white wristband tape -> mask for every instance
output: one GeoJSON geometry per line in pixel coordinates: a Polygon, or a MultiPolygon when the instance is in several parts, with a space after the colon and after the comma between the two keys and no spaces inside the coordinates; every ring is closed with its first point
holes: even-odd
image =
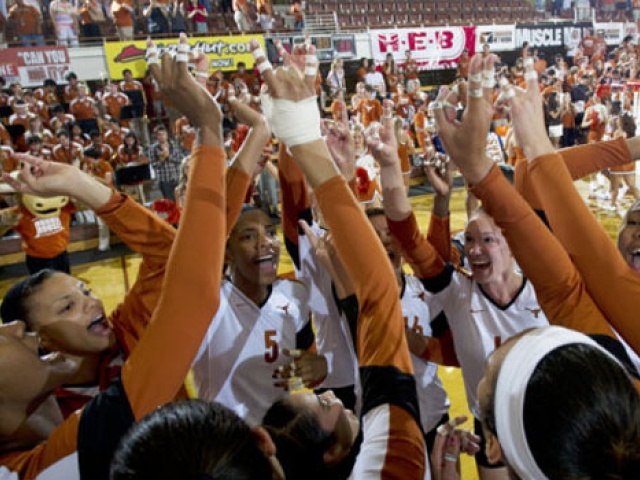
{"type": "Polygon", "coordinates": [[[319,62],[317,56],[314,54],[308,54],[306,55],[305,56],[305,64],[308,65],[315,65],[317,66],[319,62]]]}
{"type": "Polygon", "coordinates": [[[310,142],[322,138],[320,126],[321,122],[320,113],[315,96],[296,102],[283,99],[274,99],[268,95],[261,95],[263,111],[274,134],[278,138],[287,146],[290,147],[310,142]]]}
{"type": "Polygon", "coordinates": [[[146,61],[147,65],[157,65],[159,64],[159,60],[157,55],[155,56],[147,57],[146,61]]]}
{"type": "Polygon", "coordinates": [[[443,103],[440,101],[434,101],[429,104],[429,108],[432,110],[442,109],[443,107],[443,103]]]}
{"type": "Polygon", "coordinates": [[[209,77],[208,73],[206,72],[201,72],[197,71],[196,73],[195,71],[195,76],[201,78],[208,79],[209,77]]]}
{"type": "Polygon", "coordinates": [[[272,65],[269,61],[265,59],[263,62],[257,64],[257,67],[260,74],[262,75],[265,71],[270,70],[272,69],[272,65]]]}
{"type": "Polygon", "coordinates": [[[318,69],[314,66],[305,66],[305,68],[304,72],[306,76],[316,77],[318,69]]]}
{"type": "Polygon", "coordinates": [[[177,45],[177,49],[176,50],[178,54],[188,54],[191,50],[191,48],[189,44],[183,44],[181,43],[177,45]]]}
{"type": "Polygon", "coordinates": [[[530,70],[532,71],[527,71],[524,75],[524,79],[527,80],[538,80],[538,73],[534,70],[530,70]]]}
{"type": "Polygon", "coordinates": [[[473,98],[479,98],[483,97],[483,92],[482,88],[477,88],[473,89],[469,89],[469,96],[473,98]]]}
{"type": "Polygon", "coordinates": [[[507,100],[512,98],[515,97],[516,93],[514,88],[512,87],[504,91],[503,96],[504,99],[507,100]]]}
{"type": "Polygon", "coordinates": [[[478,82],[482,81],[482,73],[476,73],[474,74],[470,74],[468,78],[470,79],[468,80],[474,82],[478,82]]]}
{"type": "Polygon", "coordinates": [[[263,57],[267,58],[266,57],[261,47],[256,48],[258,49],[253,50],[252,54],[253,54],[254,59],[257,60],[263,57]]]}
{"type": "Polygon", "coordinates": [[[524,58],[523,64],[524,68],[529,67],[534,65],[534,61],[533,58],[529,57],[525,59],[524,58]]]}
{"type": "Polygon", "coordinates": [[[178,62],[188,62],[188,55],[183,53],[179,53],[175,55],[175,61],[178,62]]]}

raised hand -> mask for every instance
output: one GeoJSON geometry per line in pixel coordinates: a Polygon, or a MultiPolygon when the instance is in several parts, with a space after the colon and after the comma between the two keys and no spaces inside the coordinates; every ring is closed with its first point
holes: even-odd
{"type": "Polygon", "coordinates": [[[549,138],[544,121],[544,108],[542,96],[538,83],[538,76],[533,66],[533,59],[525,56],[525,78],[527,83],[526,90],[512,86],[507,95],[507,101],[510,107],[512,125],[518,144],[522,149],[528,161],[532,161],[539,156],[554,152],[555,150],[549,138]]]}
{"type": "Polygon", "coordinates": [[[20,154],[16,157],[24,164],[16,179],[5,172],[2,176],[5,182],[17,192],[33,194],[41,197],[64,196],[70,196],[79,200],[93,210],[98,209],[110,200],[112,193],[111,189],[97,181],[79,169],[71,165],[55,162],[46,161],[40,158],[24,154],[20,154]]]}
{"type": "Polygon", "coordinates": [[[325,136],[325,142],[333,159],[343,176],[349,181],[355,177],[355,149],[353,139],[349,127],[347,111],[345,102],[341,102],[341,121],[326,121],[322,123],[322,131],[325,136]]]}
{"type": "Polygon", "coordinates": [[[453,164],[446,155],[441,154],[437,154],[425,164],[425,172],[436,194],[442,197],[446,197],[449,196],[453,182],[453,174],[454,168],[453,164]]]}
{"type": "MultiPolygon", "coordinates": [[[[167,98],[171,98],[173,106],[186,116],[194,127],[207,130],[210,134],[214,134],[213,143],[222,144],[222,134],[221,129],[222,115],[216,102],[204,86],[199,84],[188,71],[187,64],[189,57],[189,47],[186,35],[184,33],[180,35],[178,54],[174,56],[169,52],[163,55],[161,63],[158,62],[158,53],[153,41],[149,39],[147,43],[147,60],[150,70],[157,82],[163,95],[167,98]]],[[[202,52],[195,61],[200,69],[204,61],[202,52]]]]}
{"type": "Polygon", "coordinates": [[[398,155],[398,148],[396,136],[394,130],[394,119],[390,112],[394,109],[391,101],[385,100],[383,103],[383,111],[384,113],[380,127],[374,136],[371,131],[365,132],[370,150],[372,155],[381,167],[386,167],[396,165],[400,168],[400,163],[398,155]]]}
{"type": "Polygon", "coordinates": [[[486,160],[486,139],[494,112],[492,102],[495,56],[491,55],[485,58],[480,55],[474,55],[470,63],[469,72],[469,80],[467,92],[467,105],[460,122],[451,118],[445,112],[445,104],[448,100],[449,92],[446,88],[441,89],[433,109],[438,131],[446,152],[459,167],[470,183],[476,183],[483,179],[492,167],[492,163],[486,160]]]}

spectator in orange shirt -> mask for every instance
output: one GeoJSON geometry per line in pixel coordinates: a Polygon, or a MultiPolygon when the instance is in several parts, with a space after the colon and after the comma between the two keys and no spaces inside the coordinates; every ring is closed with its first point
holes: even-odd
{"type": "Polygon", "coordinates": [[[64,102],[69,103],[79,95],[77,90],[78,84],[78,80],[77,76],[74,72],[70,72],[66,74],[66,80],[68,81],[68,85],[64,89],[64,102]]]}
{"type": "Polygon", "coordinates": [[[366,128],[373,122],[379,122],[382,115],[382,106],[379,100],[375,99],[375,90],[369,85],[365,85],[366,98],[362,99],[357,108],[358,119],[362,125],[366,128]]]}
{"type": "Polygon", "coordinates": [[[111,117],[120,119],[122,107],[130,103],[129,98],[123,93],[118,90],[118,85],[114,83],[110,83],[108,87],[108,92],[102,97],[102,103],[107,114],[111,117]]]}
{"type": "Polygon", "coordinates": [[[112,0],[111,9],[119,37],[121,41],[133,40],[133,30],[134,24],[132,15],[134,11],[132,0],[112,0]]]}
{"type": "Polygon", "coordinates": [[[29,112],[39,117],[45,121],[48,121],[50,115],[48,107],[44,103],[40,101],[35,98],[32,91],[28,90],[24,92],[23,98],[28,107],[29,112]]]}
{"type": "Polygon", "coordinates": [[[101,4],[96,0],[84,0],[84,3],[80,9],[79,14],[83,37],[101,37],[100,23],[104,23],[106,19],[104,13],[103,13],[101,4]]]}
{"type": "Polygon", "coordinates": [[[57,86],[56,82],[52,79],[46,79],[43,84],[43,88],[39,88],[34,91],[34,97],[38,100],[42,102],[49,107],[60,103],[58,95],[56,91],[57,90],[57,86]]]}
{"type": "Polygon", "coordinates": [[[18,168],[19,163],[12,148],[5,145],[0,145],[0,172],[10,173],[18,168]]]}
{"type": "Polygon", "coordinates": [[[83,149],[91,144],[91,139],[88,135],[83,132],[82,127],[77,123],[75,122],[71,124],[70,132],[71,136],[71,141],[80,145],[84,148],[83,149]]]}
{"type": "Polygon", "coordinates": [[[25,136],[27,139],[32,136],[38,137],[46,148],[51,148],[55,145],[56,141],[52,132],[49,130],[43,127],[43,123],[41,117],[33,116],[29,121],[29,125],[25,133],[25,136]]]}
{"type": "Polygon", "coordinates": [[[112,147],[113,151],[117,151],[118,147],[122,144],[125,136],[130,130],[121,127],[119,121],[112,117],[107,119],[106,124],[107,131],[103,135],[103,139],[105,143],[112,147]]]}
{"type": "Polygon", "coordinates": [[[65,111],[62,105],[57,105],[52,108],[51,112],[53,115],[49,122],[49,127],[51,131],[56,132],[61,129],[67,129],[69,124],[75,121],[75,117],[73,115],[65,113],[65,111]]]}
{"type": "Polygon", "coordinates": [[[90,137],[91,143],[83,151],[85,158],[89,152],[96,152],[99,158],[107,162],[111,162],[114,152],[110,145],[103,142],[102,136],[99,131],[95,130],[90,132],[90,137]]]}
{"type": "Polygon", "coordinates": [[[183,116],[177,120],[175,124],[175,134],[182,148],[186,153],[190,153],[192,149],[195,139],[196,133],[195,129],[191,126],[187,117],[183,116]]]}
{"type": "Polygon", "coordinates": [[[45,148],[42,141],[40,137],[36,136],[28,136],[27,139],[28,149],[28,153],[33,156],[47,160],[51,160],[51,151],[49,148],[45,148]]]}
{"type": "Polygon", "coordinates": [[[86,84],[78,84],[77,90],[78,92],[78,96],[70,102],[69,109],[70,113],[78,120],[96,119],[98,114],[94,99],[88,95],[86,84]]]}
{"type": "Polygon", "coordinates": [[[118,168],[132,164],[149,163],[148,159],[144,154],[142,147],[140,146],[136,135],[132,132],[127,132],[121,145],[117,149],[112,161],[113,168],[118,168]]]}
{"type": "Polygon", "coordinates": [[[290,13],[294,18],[294,28],[297,30],[302,30],[304,27],[304,11],[301,4],[300,0],[293,0],[290,7],[290,13]]]}
{"type": "Polygon", "coordinates": [[[12,142],[10,134],[8,132],[5,127],[1,122],[0,125],[0,144],[3,145],[12,146],[12,142]]]}
{"type": "Polygon", "coordinates": [[[21,41],[24,46],[36,45],[41,46],[45,45],[42,30],[42,15],[38,9],[22,0],[15,0],[15,5],[9,10],[8,21],[16,28],[16,32],[19,36],[21,41]]]}
{"type": "Polygon", "coordinates": [[[403,67],[404,76],[407,81],[414,80],[418,78],[418,66],[416,60],[412,58],[412,54],[410,50],[406,50],[405,55],[405,61],[403,67]]]}
{"type": "Polygon", "coordinates": [[[64,163],[72,165],[79,166],[82,158],[83,148],[81,145],[71,141],[68,132],[64,130],[59,130],[56,134],[56,136],[58,143],[52,150],[52,160],[56,162],[64,163]]]}

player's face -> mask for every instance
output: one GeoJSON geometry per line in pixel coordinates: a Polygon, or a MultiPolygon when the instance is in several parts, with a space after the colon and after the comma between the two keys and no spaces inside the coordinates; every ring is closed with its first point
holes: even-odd
{"type": "Polygon", "coordinates": [[[356,130],[353,134],[354,145],[356,152],[359,152],[364,149],[365,145],[365,141],[364,134],[358,130],[356,130]]]}
{"type": "Polygon", "coordinates": [[[312,412],[317,419],[323,429],[328,432],[332,432],[337,442],[341,447],[340,451],[342,455],[335,459],[333,463],[337,463],[347,455],[351,448],[358,434],[360,426],[360,422],[354,413],[350,410],[346,409],[340,400],[330,390],[319,395],[307,392],[294,394],[289,397],[289,402],[301,408],[305,408],[312,412]]]}
{"type": "Polygon", "coordinates": [[[465,242],[464,247],[474,279],[480,285],[504,281],[513,270],[513,259],[506,241],[502,234],[491,218],[483,213],[477,213],[470,219],[465,232],[465,242]]]}
{"type": "Polygon", "coordinates": [[[259,210],[253,210],[243,214],[234,227],[228,241],[226,254],[227,262],[232,268],[234,283],[239,284],[243,283],[262,286],[271,285],[276,279],[280,253],[280,243],[274,223],[265,213],[259,210]]]}
{"type": "Polygon", "coordinates": [[[395,242],[393,241],[384,215],[376,215],[369,217],[369,219],[381,242],[390,260],[394,270],[399,271],[402,267],[402,258],[395,242]]]}
{"type": "Polygon", "coordinates": [[[622,256],[631,268],[638,274],[640,274],[640,210],[634,210],[634,207],[638,208],[639,205],[637,201],[628,213],[625,221],[624,221],[618,237],[618,248],[622,256]]]}
{"type": "MultiPolygon", "coordinates": [[[[34,412],[53,389],[65,383],[77,371],[78,363],[57,354],[48,355],[43,358],[39,358],[36,334],[25,332],[25,326],[23,322],[16,321],[8,324],[0,325],[0,400],[0,442],[7,440],[7,436],[14,434],[19,427],[23,425],[30,412],[34,412]]],[[[10,440],[19,442],[29,440],[21,438],[10,440]]]]}
{"type": "Polygon", "coordinates": [[[102,302],[91,291],[83,282],[69,275],[62,273],[56,273],[43,282],[29,298],[27,303],[30,323],[41,338],[42,346],[52,351],[54,350],[76,355],[90,355],[106,351],[114,344],[115,338],[107,319],[102,302]]]}

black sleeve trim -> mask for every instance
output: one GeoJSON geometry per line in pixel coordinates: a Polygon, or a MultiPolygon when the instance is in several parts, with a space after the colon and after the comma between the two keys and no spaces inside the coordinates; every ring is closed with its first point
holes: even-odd
{"type": "Polygon", "coordinates": [[[363,397],[362,416],[377,407],[384,404],[391,404],[399,407],[410,413],[422,430],[419,407],[417,396],[415,379],[413,375],[403,373],[394,366],[367,366],[360,368],[361,383],[363,390],[363,397]]]}
{"type": "Polygon", "coordinates": [[[430,324],[432,332],[432,336],[437,338],[442,336],[449,329],[448,320],[443,310],[431,320],[430,324]]]}
{"type": "MultiPolygon", "coordinates": [[[[339,310],[341,314],[344,312],[347,322],[352,338],[354,350],[357,356],[358,351],[357,346],[357,328],[359,313],[359,304],[356,295],[354,294],[342,300],[337,300],[339,310]]],[[[334,296],[335,298],[335,291],[334,296]]]]}
{"type": "Polygon", "coordinates": [[[291,259],[297,270],[300,270],[300,258],[298,245],[285,236],[284,240],[286,249],[291,259]]]}
{"type": "Polygon", "coordinates": [[[420,280],[426,290],[432,293],[438,293],[446,288],[450,283],[453,275],[454,269],[453,265],[448,262],[442,272],[435,277],[426,279],[420,277],[420,280]]]}
{"type": "Polygon", "coordinates": [[[122,438],[136,422],[130,405],[120,378],[119,377],[110,384],[108,388],[88,403],[82,411],[78,431],[78,461],[81,480],[108,480],[109,476],[111,460],[122,438]]]}
{"type": "MultiPolygon", "coordinates": [[[[314,220],[310,207],[298,212],[298,220],[303,220],[307,222],[307,224],[311,225],[314,220]]],[[[300,235],[304,235],[304,232],[300,226],[298,224],[298,234],[300,235]]]]}
{"type": "Polygon", "coordinates": [[[306,325],[296,334],[296,348],[298,349],[307,350],[313,345],[315,338],[312,326],[312,322],[308,321],[306,325]]]}
{"type": "Polygon", "coordinates": [[[597,335],[587,335],[591,338],[603,348],[616,358],[623,366],[627,371],[630,376],[637,380],[640,380],[640,376],[638,371],[621,342],[610,336],[606,335],[597,335]]]}

